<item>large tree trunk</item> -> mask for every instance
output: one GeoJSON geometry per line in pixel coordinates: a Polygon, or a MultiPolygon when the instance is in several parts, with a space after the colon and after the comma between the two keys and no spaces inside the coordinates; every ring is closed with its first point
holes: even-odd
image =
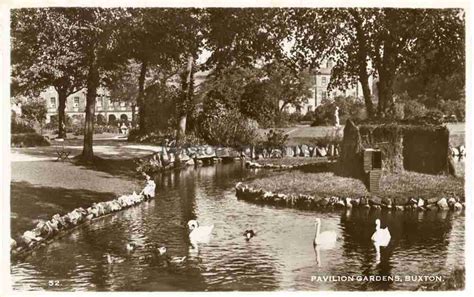
{"type": "Polygon", "coordinates": [[[93,147],[94,120],[95,112],[95,108],[97,93],[97,89],[99,85],[99,75],[96,60],[96,53],[94,49],[93,57],[91,59],[87,81],[87,87],[85,117],[84,138],[84,142],[82,156],[83,160],[91,160],[94,158],[93,147]]]}
{"type": "Polygon", "coordinates": [[[66,137],[66,132],[65,128],[66,120],[65,110],[67,98],[67,92],[64,88],[59,88],[58,91],[58,99],[59,103],[58,108],[58,138],[62,138],[65,139],[66,137]]]}
{"type": "Polygon", "coordinates": [[[138,94],[137,103],[139,110],[139,129],[140,133],[145,134],[146,132],[146,117],[145,112],[146,112],[144,96],[144,87],[147,69],[147,62],[143,61],[141,65],[140,73],[138,81],[138,94]]]}
{"type": "Polygon", "coordinates": [[[182,85],[183,89],[183,95],[182,99],[183,101],[178,112],[179,116],[178,123],[176,140],[177,144],[180,144],[181,139],[185,136],[186,132],[187,113],[189,109],[189,105],[192,101],[193,93],[193,70],[194,58],[191,54],[188,59],[188,62],[186,70],[186,76],[185,81],[182,85]]]}
{"type": "Polygon", "coordinates": [[[392,44],[389,42],[385,42],[384,47],[382,62],[379,66],[377,70],[379,75],[378,92],[378,113],[379,117],[383,118],[391,116],[390,109],[394,105],[393,96],[393,86],[395,79],[395,61],[394,52],[392,48],[392,44]]]}
{"type": "Polygon", "coordinates": [[[371,91],[369,85],[369,81],[368,76],[365,72],[365,75],[360,75],[359,80],[361,84],[363,93],[364,100],[367,112],[367,116],[368,118],[372,118],[375,116],[374,105],[373,106],[371,91]]]}
{"type": "Polygon", "coordinates": [[[394,116],[392,107],[394,106],[393,93],[393,85],[395,80],[395,76],[399,62],[397,55],[399,45],[397,45],[399,39],[393,31],[396,28],[391,28],[391,26],[398,26],[396,14],[396,9],[387,9],[385,18],[387,23],[390,24],[382,37],[383,54],[382,58],[378,57],[379,63],[377,63],[377,71],[379,75],[378,94],[379,99],[378,108],[378,115],[383,118],[394,116]]]}
{"type": "Polygon", "coordinates": [[[369,76],[367,73],[367,58],[368,54],[367,47],[367,38],[362,26],[363,25],[363,21],[357,11],[353,11],[353,15],[355,20],[356,36],[358,47],[358,55],[357,55],[359,62],[359,81],[361,84],[368,118],[372,118],[374,115],[374,108],[371,96],[371,93],[369,85],[369,76]]]}
{"type": "MultiPolygon", "coordinates": [[[[394,75],[389,73],[383,73],[385,74],[380,74],[378,87],[379,95],[378,112],[379,116],[383,118],[392,116],[390,113],[390,108],[394,105],[393,96],[393,89],[394,75]]],[[[381,71],[384,72],[386,71],[381,71]]]]}

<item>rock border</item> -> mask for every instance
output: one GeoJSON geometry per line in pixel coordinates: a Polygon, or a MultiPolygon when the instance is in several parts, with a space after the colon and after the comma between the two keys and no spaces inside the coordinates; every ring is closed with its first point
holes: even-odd
{"type": "Polygon", "coordinates": [[[421,198],[410,198],[407,203],[398,205],[391,199],[385,198],[380,200],[370,197],[356,197],[358,198],[331,196],[324,198],[318,198],[311,195],[299,194],[292,194],[274,193],[261,189],[253,188],[240,182],[235,185],[237,199],[260,204],[273,205],[308,210],[324,210],[362,208],[373,209],[377,210],[400,211],[415,210],[422,211],[437,210],[446,211],[450,210],[455,211],[462,211],[465,207],[465,203],[460,200],[453,197],[436,199],[435,202],[428,202],[421,198]]]}
{"type": "Polygon", "coordinates": [[[86,209],[80,207],[62,216],[58,214],[53,215],[51,219],[47,221],[41,220],[34,229],[26,231],[16,240],[11,238],[10,247],[10,253],[12,259],[24,257],[38,248],[45,246],[53,241],[66,235],[78,227],[112,214],[139,204],[145,201],[151,200],[154,196],[155,185],[153,181],[148,181],[143,191],[139,195],[134,192],[130,195],[123,195],[115,199],[107,201],[95,203],[86,209]]]}
{"type": "MultiPolygon", "coordinates": [[[[227,147],[216,147],[208,145],[204,145],[185,147],[181,148],[160,146],[160,150],[155,152],[149,156],[137,159],[136,162],[136,171],[144,173],[155,173],[175,169],[181,169],[189,166],[212,165],[216,163],[237,160],[265,160],[297,157],[312,158],[318,160],[326,158],[327,160],[337,159],[339,155],[339,145],[332,144],[311,146],[303,144],[302,145],[284,146],[283,149],[272,149],[260,148],[253,146],[248,146],[242,149],[238,149],[227,147]]],[[[287,169],[308,165],[313,163],[298,165],[275,165],[269,166],[265,165],[264,168],[287,169]]],[[[260,168],[258,163],[252,162],[251,168],[260,168]]]]}
{"type": "Polygon", "coordinates": [[[271,164],[273,163],[262,164],[250,160],[246,160],[245,163],[245,167],[249,169],[274,169],[287,170],[296,169],[324,164],[329,164],[327,163],[333,164],[335,160],[336,159],[330,159],[326,157],[320,157],[318,162],[307,163],[291,165],[279,164],[271,164]]]}

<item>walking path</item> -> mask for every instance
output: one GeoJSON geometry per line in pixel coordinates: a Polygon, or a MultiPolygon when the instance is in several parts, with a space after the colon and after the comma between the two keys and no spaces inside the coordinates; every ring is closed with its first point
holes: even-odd
{"type": "MultiPolygon", "coordinates": [[[[143,188],[143,178],[135,172],[135,165],[131,159],[145,156],[160,150],[160,147],[148,145],[129,145],[125,142],[118,141],[106,142],[98,140],[94,146],[95,155],[107,160],[90,166],[80,165],[73,161],[56,161],[58,146],[27,148],[11,148],[11,200],[11,236],[15,237],[32,228],[41,219],[48,219],[53,215],[57,213],[63,214],[75,208],[89,206],[94,202],[110,200],[124,194],[129,194],[143,188]],[[104,142],[108,145],[100,145],[104,142]]],[[[73,145],[67,145],[67,139],[64,149],[71,151],[71,158],[82,153],[82,145],[76,145],[72,139],[73,145]]]]}

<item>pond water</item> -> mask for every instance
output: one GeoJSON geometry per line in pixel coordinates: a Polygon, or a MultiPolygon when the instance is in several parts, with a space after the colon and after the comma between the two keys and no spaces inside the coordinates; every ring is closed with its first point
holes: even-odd
{"type": "Polygon", "coordinates": [[[156,177],[158,188],[155,200],[100,219],[93,223],[82,226],[18,263],[13,263],[11,270],[14,290],[158,291],[273,290],[404,290],[417,288],[420,282],[391,280],[387,281],[326,281],[316,276],[355,277],[381,275],[396,277],[415,276],[445,276],[455,267],[464,266],[464,215],[447,212],[388,212],[356,210],[339,212],[316,212],[257,205],[235,199],[234,185],[239,181],[259,173],[246,170],[239,162],[169,173],[156,177]],[[140,248],[131,253],[126,250],[127,242],[133,242],[140,246],[150,243],[167,246],[170,256],[187,256],[185,263],[166,266],[142,258],[153,253],[148,249],[140,248]],[[186,222],[195,218],[203,225],[215,224],[211,240],[208,244],[200,244],[197,249],[190,249],[186,222]],[[318,216],[322,222],[321,231],[330,230],[337,232],[339,240],[332,249],[315,252],[312,243],[315,232],[314,221],[318,216]],[[380,260],[376,260],[376,251],[370,240],[376,218],[381,218],[383,228],[387,224],[393,237],[389,246],[381,249],[380,260]],[[258,234],[248,242],[244,239],[243,232],[251,227],[258,234]],[[118,257],[124,262],[109,264],[104,253],[118,257]]]}

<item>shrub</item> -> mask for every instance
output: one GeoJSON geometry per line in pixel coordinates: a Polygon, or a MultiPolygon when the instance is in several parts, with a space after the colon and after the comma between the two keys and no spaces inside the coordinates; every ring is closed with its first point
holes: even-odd
{"type": "Polygon", "coordinates": [[[262,144],[265,148],[270,149],[283,149],[289,137],[283,130],[275,130],[271,129],[268,133],[265,134],[266,138],[266,139],[262,144]]]}
{"type": "Polygon", "coordinates": [[[45,102],[41,100],[28,100],[23,104],[21,108],[22,110],[22,117],[28,121],[33,123],[35,122],[41,125],[44,121],[46,118],[47,110],[45,102]]]}
{"type": "Polygon", "coordinates": [[[279,113],[279,115],[274,117],[274,123],[272,127],[281,128],[292,126],[292,125],[296,124],[299,117],[300,116],[296,113],[292,113],[292,114],[286,111],[283,111],[279,113]]]}
{"type": "Polygon", "coordinates": [[[322,104],[317,107],[314,114],[314,120],[312,124],[310,125],[315,126],[322,126],[333,125],[334,123],[335,104],[334,103],[327,100],[326,100],[322,102],[322,104]]]}
{"type": "MultiPolygon", "coordinates": [[[[339,113],[340,123],[345,123],[349,119],[350,119],[357,123],[365,119],[367,116],[366,114],[365,103],[358,99],[354,97],[349,96],[345,97],[343,96],[339,96],[334,99],[335,105],[339,106],[339,113]]],[[[334,123],[334,117],[335,107],[332,114],[332,123],[334,123]]]]}
{"type": "Polygon", "coordinates": [[[449,118],[452,118],[454,122],[455,120],[460,121],[464,121],[465,119],[465,101],[463,100],[441,100],[439,103],[439,108],[441,112],[449,118]]]}
{"type": "Polygon", "coordinates": [[[309,121],[313,122],[315,119],[315,111],[311,111],[313,110],[309,111],[303,116],[302,116],[301,120],[304,121],[309,121]]]}
{"type": "Polygon", "coordinates": [[[424,117],[427,111],[426,107],[424,105],[417,101],[413,100],[409,100],[404,103],[404,119],[410,120],[412,119],[424,117]]]}
{"type": "Polygon", "coordinates": [[[12,134],[11,137],[11,146],[14,147],[27,147],[44,146],[48,146],[51,144],[50,143],[44,136],[40,135],[35,132],[30,132],[32,133],[24,133],[12,134]]]}
{"type": "Polygon", "coordinates": [[[257,122],[249,119],[244,116],[236,109],[227,109],[221,103],[211,101],[204,105],[204,108],[199,117],[199,124],[198,133],[208,144],[215,145],[219,145],[231,147],[237,147],[254,144],[257,142],[258,135],[257,132],[258,126],[257,122]]]}
{"type": "Polygon", "coordinates": [[[12,115],[11,120],[11,132],[12,134],[19,133],[30,133],[35,132],[34,128],[25,120],[16,116],[17,115],[12,115]]]}
{"type": "Polygon", "coordinates": [[[439,110],[435,109],[428,111],[422,119],[422,121],[427,122],[425,123],[437,125],[444,123],[444,117],[443,113],[439,110]]]}

